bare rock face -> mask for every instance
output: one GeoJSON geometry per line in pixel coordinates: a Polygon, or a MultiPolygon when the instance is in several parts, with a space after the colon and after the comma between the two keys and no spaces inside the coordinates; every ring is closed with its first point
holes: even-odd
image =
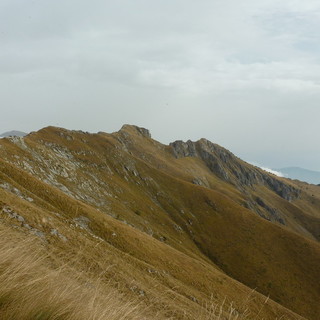
{"type": "Polygon", "coordinates": [[[289,202],[299,197],[301,191],[274,178],[266,174],[263,176],[264,182],[266,185],[280,196],[289,202]]]}
{"type": "Polygon", "coordinates": [[[151,138],[151,135],[148,129],[141,127],[137,127],[139,126],[124,124],[126,125],[123,125],[120,131],[134,132],[142,136],[147,138],[151,138]]]}
{"type": "Polygon", "coordinates": [[[213,143],[206,139],[200,139],[199,141],[193,142],[189,140],[186,142],[179,140],[170,144],[173,154],[176,158],[189,157],[197,157],[203,160],[209,169],[220,178],[225,181],[235,185],[240,188],[247,187],[252,187],[255,185],[265,185],[284,199],[291,201],[295,199],[299,196],[300,192],[299,190],[282,182],[275,177],[262,171],[257,168],[249,167],[246,163],[235,156],[228,150],[218,145],[213,143]]]}
{"type": "Polygon", "coordinates": [[[186,142],[185,142],[181,140],[178,140],[170,144],[171,148],[172,147],[173,154],[174,154],[176,158],[189,157],[195,157],[199,156],[196,150],[195,143],[190,140],[189,140],[186,142]]]}
{"type": "Polygon", "coordinates": [[[143,136],[147,138],[151,138],[151,134],[150,134],[149,130],[141,127],[136,127],[136,130],[143,136]]]}

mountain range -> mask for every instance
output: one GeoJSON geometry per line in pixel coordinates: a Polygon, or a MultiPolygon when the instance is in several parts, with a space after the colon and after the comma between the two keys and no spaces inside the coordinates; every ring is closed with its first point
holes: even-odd
{"type": "Polygon", "coordinates": [[[10,131],[0,134],[0,137],[4,138],[2,137],[17,136],[22,137],[27,135],[27,133],[21,131],[13,130],[11,131],[10,131]]]}
{"type": "MultiPolygon", "coordinates": [[[[13,136],[0,140],[0,227],[10,248],[32,239],[31,251],[45,252],[46,259],[35,258],[34,277],[40,276],[30,286],[24,285],[18,298],[12,298],[13,292],[0,292],[0,317],[4,320],[7,310],[14,310],[23,319],[21,315],[28,314],[63,314],[60,319],[90,319],[86,316],[70,316],[81,310],[91,310],[95,304],[107,305],[105,298],[108,291],[126,306],[133,304],[137,317],[128,312],[126,316],[116,318],[91,312],[92,319],[223,319],[319,319],[320,283],[320,190],[318,186],[275,176],[243,161],[226,149],[205,139],[195,141],[176,141],[166,146],[153,139],[147,129],[125,124],[119,131],[114,133],[73,131],[55,127],[47,127],[23,137],[13,136]],[[72,294],[55,305],[52,301],[58,297],[47,283],[48,292],[40,300],[44,303],[33,310],[21,303],[37,295],[40,290],[32,289],[35,282],[48,281],[46,275],[57,271],[64,280],[55,281],[55,289],[66,294],[65,286],[72,280],[82,291],[95,290],[95,302],[84,299],[84,307],[72,307],[78,295],[72,294]],[[59,308],[69,301],[63,312],[59,308]]],[[[0,261],[0,279],[5,270],[0,261]]],[[[19,279],[20,268],[11,279],[19,279]]],[[[8,265],[19,265],[9,259],[8,265]]],[[[120,308],[112,307],[113,313],[120,308]]]]}
{"type": "Polygon", "coordinates": [[[298,167],[286,167],[279,169],[274,169],[279,172],[280,172],[286,177],[292,179],[296,179],[298,180],[307,182],[311,184],[320,184],[320,172],[318,171],[314,171],[298,167]]]}

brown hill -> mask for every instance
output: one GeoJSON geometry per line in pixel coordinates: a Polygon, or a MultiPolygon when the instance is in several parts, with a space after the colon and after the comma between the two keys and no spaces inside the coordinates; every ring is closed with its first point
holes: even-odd
{"type": "Polygon", "coordinates": [[[235,308],[243,317],[273,319],[283,316],[292,319],[299,319],[298,314],[309,319],[318,319],[320,288],[319,282],[320,248],[320,188],[274,176],[244,162],[225,149],[204,139],[194,142],[177,141],[167,146],[152,139],[147,129],[126,125],[119,131],[112,134],[101,133],[94,134],[51,127],[30,134],[24,138],[12,137],[0,140],[0,198],[1,224],[27,236],[34,234],[58,267],[71,259],[70,269],[93,278],[103,273],[99,281],[115,288],[128,299],[135,297],[146,309],[151,318],[198,319],[211,298],[217,305],[227,297],[226,310],[233,301],[235,308]]]}

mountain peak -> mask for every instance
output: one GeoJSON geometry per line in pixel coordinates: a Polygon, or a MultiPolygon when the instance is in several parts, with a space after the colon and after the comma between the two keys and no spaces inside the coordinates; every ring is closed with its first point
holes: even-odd
{"type": "Polygon", "coordinates": [[[4,137],[15,136],[22,137],[27,135],[27,133],[21,131],[13,130],[11,131],[5,132],[1,134],[0,133],[0,137],[4,137]]]}
{"type": "Polygon", "coordinates": [[[133,134],[137,134],[144,137],[149,138],[151,138],[151,135],[149,130],[145,128],[134,125],[124,124],[120,130],[120,132],[127,132],[133,134]]]}

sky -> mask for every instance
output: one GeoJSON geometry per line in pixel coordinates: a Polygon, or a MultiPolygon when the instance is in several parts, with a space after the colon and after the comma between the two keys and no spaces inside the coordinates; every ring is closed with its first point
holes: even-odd
{"type": "Polygon", "coordinates": [[[241,158],[271,168],[298,166],[320,171],[319,121],[320,117],[320,1],[308,0],[241,0],[116,0],[0,0],[0,133],[11,130],[34,131],[49,125],[92,132],[115,132],[125,123],[138,125],[150,129],[153,138],[165,143],[177,140],[195,140],[204,137],[225,147],[241,158]]]}

